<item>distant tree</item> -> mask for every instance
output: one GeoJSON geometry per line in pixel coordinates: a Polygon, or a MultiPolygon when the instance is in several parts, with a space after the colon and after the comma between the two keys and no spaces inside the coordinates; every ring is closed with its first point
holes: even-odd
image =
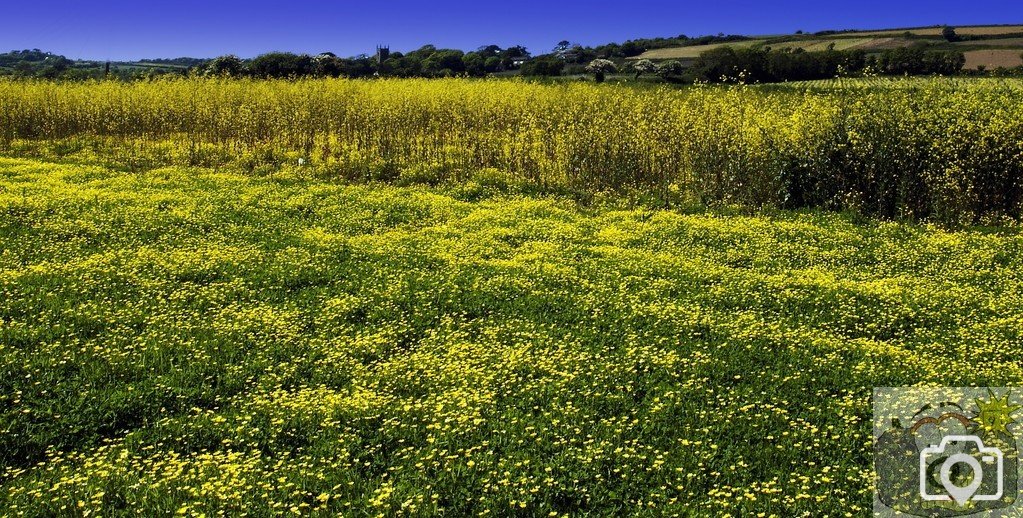
{"type": "Polygon", "coordinates": [[[518,46],[514,46],[503,50],[500,54],[500,68],[508,70],[516,68],[514,63],[518,59],[529,58],[530,54],[525,47],[520,45],[518,46]]]}
{"type": "Polygon", "coordinates": [[[958,73],[963,67],[965,63],[965,58],[962,52],[954,51],[928,51],[923,47],[906,47],[886,50],[876,57],[876,65],[882,74],[893,75],[908,75],[931,74],[952,75],[958,73]]]}
{"type": "Polygon", "coordinates": [[[642,74],[647,73],[654,73],[657,71],[657,67],[651,60],[647,59],[642,59],[635,62],[632,66],[632,68],[635,72],[635,78],[639,78],[642,74]]]}
{"type": "Polygon", "coordinates": [[[671,60],[669,61],[663,62],[657,65],[656,74],[666,80],[670,80],[682,74],[684,70],[684,65],[680,62],[676,60],[671,60]]]}
{"type": "Polygon", "coordinates": [[[635,41],[628,41],[619,46],[619,53],[624,57],[632,57],[637,56],[643,53],[646,49],[639,43],[635,41]]]}
{"type": "Polygon", "coordinates": [[[500,54],[501,58],[508,57],[530,57],[530,54],[524,46],[518,45],[516,46],[510,47],[502,51],[500,54]]]}
{"type": "Polygon", "coordinates": [[[464,68],[466,73],[472,76],[481,76],[487,74],[486,65],[486,59],[478,52],[470,52],[465,54],[462,59],[464,68]]]}
{"type": "Polygon", "coordinates": [[[423,73],[432,76],[449,76],[464,72],[466,69],[463,59],[464,54],[461,50],[441,49],[434,52],[422,62],[423,73]]]}
{"type": "MultiPolygon", "coordinates": [[[[347,77],[355,78],[372,76],[377,71],[374,60],[368,56],[364,55],[355,58],[342,60],[342,70],[341,74],[347,77]]],[[[391,59],[395,59],[395,53],[392,53],[391,59]]],[[[402,59],[399,53],[397,59],[402,59]]]]}
{"type": "Polygon", "coordinates": [[[954,28],[950,26],[945,26],[942,30],[942,35],[947,41],[952,42],[957,41],[958,37],[954,28]]]}
{"type": "Polygon", "coordinates": [[[919,47],[901,47],[886,50],[877,57],[877,65],[882,73],[888,75],[913,75],[923,73],[925,69],[924,60],[924,50],[919,47]]]}
{"type": "Polygon", "coordinates": [[[73,61],[63,56],[50,54],[44,61],[45,67],[49,70],[53,77],[58,77],[60,74],[69,69],[74,65],[73,61]]]}
{"type": "Polygon", "coordinates": [[[624,57],[621,50],[621,46],[615,43],[608,44],[599,46],[594,49],[595,55],[600,58],[609,59],[613,57],[624,57]]]}
{"type": "Polygon", "coordinates": [[[27,77],[33,75],[34,69],[31,62],[27,61],[22,61],[17,63],[14,68],[18,75],[27,77]]]}
{"type": "Polygon", "coordinates": [[[309,75],[313,72],[313,58],[305,54],[299,55],[286,52],[272,52],[255,57],[249,64],[251,73],[256,77],[263,78],[282,78],[297,77],[309,75]]]}
{"type": "Polygon", "coordinates": [[[485,59],[488,58],[498,56],[502,53],[502,49],[500,46],[491,44],[491,45],[480,46],[475,52],[485,59]]]}
{"type": "Polygon", "coordinates": [[[559,76],[566,65],[561,59],[551,55],[546,55],[525,62],[521,67],[521,74],[525,76],[559,76]]]}
{"type": "Polygon", "coordinates": [[[768,71],[770,65],[769,52],[765,49],[743,48],[737,48],[730,46],[723,46],[703,52],[693,63],[692,68],[696,76],[706,81],[715,82],[721,81],[730,82],[764,82],[773,80],[768,71]]]}
{"type": "Polygon", "coordinates": [[[598,58],[593,60],[586,66],[586,70],[594,75],[595,81],[599,83],[605,81],[605,74],[617,71],[617,67],[612,61],[598,58]]]}
{"type": "Polygon", "coordinates": [[[487,73],[492,73],[500,71],[502,67],[502,61],[500,57],[496,56],[485,58],[484,63],[484,68],[487,73]]]}
{"type": "Polygon", "coordinates": [[[332,53],[326,52],[320,54],[313,58],[313,72],[316,76],[323,77],[338,77],[343,73],[344,65],[344,61],[332,53]]]}
{"type": "Polygon", "coordinates": [[[244,64],[241,59],[234,55],[224,55],[213,59],[205,66],[205,73],[208,75],[236,77],[242,75],[244,71],[244,64]]]}
{"type": "Polygon", "coordinates": [[[422,61],[437,52],[438,49],[432,44],[427,44],[420,47],[420,48],[407,53],[405,56],[411,59],[422,61]]]}
{"type": "Polygon", "coordinates": [[[404,55],[400,53],[392,52],[390,57],[378,67],[378,72],[382,75],[387,75],[401,77],[413,77],[421,75],[421,61],[414,56],[404,55]]]}
{"type": "Polygon", "coordinates": [[[965,65],[965,56],[962,52],[952,51],[937,51],[935,52],[927,52],[923,57],[924,73],[943,75],[954,75],[959,73],[965,65]]]}
{"type": "Polygon", "coordinates": [[[566,40],[562,40],[552,49],[552,54],[570,63],[585,63],[586,56],[595,56],[595,52],[591,49],[588,49],[578,44],[570,42],[566,40]]]}

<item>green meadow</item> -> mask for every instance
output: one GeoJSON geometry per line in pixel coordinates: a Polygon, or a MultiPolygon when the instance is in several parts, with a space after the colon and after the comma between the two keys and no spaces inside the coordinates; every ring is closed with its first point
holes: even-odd
{"type": "Polygon", "coordinates": [[[6,157],[0,167],[0,514],[15,516],[240,515],[450,516],[677,515],[806,516],[865,514],[872,504],[871,387],[924,384],[1008,386],[1023,382],[1019,342],[1023,313],[1023,241],[1016,226],[950,228],[864,218],[847,212],[657,208],[618,202],[582,204],[563,195],[529,193],[495,172],[433,187],[333,181],[294,168],[264,175],[177,165],[132,172],[95,163],[6,157]]]}

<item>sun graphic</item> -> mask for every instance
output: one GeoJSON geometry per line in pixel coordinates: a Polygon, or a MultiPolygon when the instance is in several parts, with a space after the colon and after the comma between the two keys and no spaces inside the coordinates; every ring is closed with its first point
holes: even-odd
{"type": "Polygon", "coordinates": [[[1022,407],[1019,405],[1011,405],[1009,402],[1009,395],[1007,391],[1003,398],[999,398],[989,389],[989,398],[986,402],[981,399],[974,399],[979,410],[978,415],[974,419],[980,426],[984,432],[995,434],[1002,433],[1008,434],[1007,425],[1017,422],[1010,416],[1014,412],[1022,407]]]}

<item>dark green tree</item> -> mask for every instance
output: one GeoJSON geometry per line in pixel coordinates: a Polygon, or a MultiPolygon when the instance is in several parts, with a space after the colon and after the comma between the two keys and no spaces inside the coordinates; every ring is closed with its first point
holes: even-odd
{"type": "Polygon", "coordinates": [[[942,35],[947,41],[952,42],[956,41],[959,39],[954,28],[950,26],[945,26],[942,30],[942,35]]]}
{"type": "Polygon", "coordinates": [[[486,66],[486,59],[478,52],[469,52],[463,56],[462,60],[465,72],[471,76],[482,76],[487,73],[486,66]]]}
{"type": "Polygon", "coordinates": [[[449,76],[461,73],[465,71],[465,65],[463,61],[463,52],[459,50],[447,49],[442,49],[435,52],[423,60],[422,67],[424,74],[431,76],[449,76]]]}
{"type": "Polygon", "coordinates": [[[658,76],[668,81],[671,81],[683,74],[685,68],[683,64],[675,59],[658,64],[656,72],[658,76]]]}
{"type": "Polygon", "coordinates": [[[306,76],[313,73],[313,58],[305,54],[299,55],[287,52],[271,52],[256,57],[248,65],[253,76],[260,78],[288,78],[306,76]]]}
{"type": "Polygon", "coordinates": [[[549,55],[536,58],[526,62],[521,67],[521,74],[525,76],[559,76],[564,68],[565,64],[562,60],[554,56],[549,55]]]}
{"type": "Polygon", "coordinates": [[[224,55],[213,59],[206,66],[204,72],[209,75],[236,77],[243,74],[245,67],[243,61],[235,55],[224,55]]]}

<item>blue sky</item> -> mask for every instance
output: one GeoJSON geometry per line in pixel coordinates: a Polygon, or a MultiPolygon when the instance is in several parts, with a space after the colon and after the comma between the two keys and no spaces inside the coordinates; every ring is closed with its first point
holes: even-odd
{"type": "Polygon", "coordinates": [[[405,52],[431,42],[440,47],[470,49],[492,43],[505,47],[522,43],[535,53],[546,52],[561,39],[591,45],[642,37],[728,33],[743,34],[772,34],[850,28],[879,28],[934,25],[1023,24],[1023,1],[876,1],[872,0],[832,2],[826,0],[750,1],[534,1],[502,2],[406,1],[316,2],[305,0],[276,1],[158,0],[146,2],[98,1],[11,0],[1,10],[4,20],[0,35],[0,51],[35,47],[76,58],[113,60],[187,56],[208,57],[230,53],[248,57],[273,50],[313,53],[328,51],[345,56],[372,52],[377,43],[405,52]]]}

